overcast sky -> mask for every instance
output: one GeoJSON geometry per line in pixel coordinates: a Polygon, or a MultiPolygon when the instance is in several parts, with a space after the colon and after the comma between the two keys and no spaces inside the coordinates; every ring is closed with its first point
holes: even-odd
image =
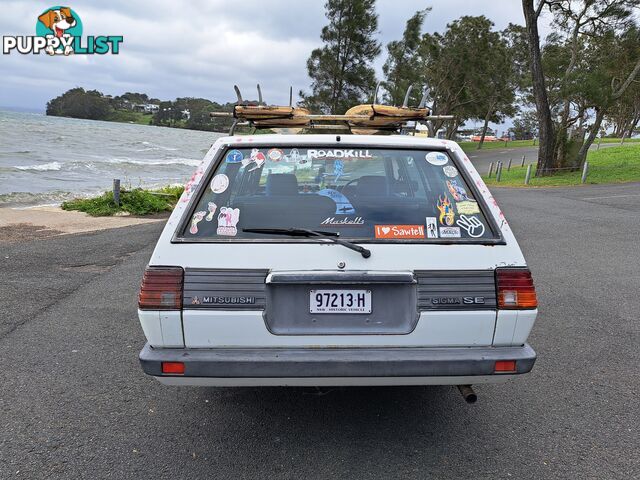
{"type": "MultiPolygon", "coordinates": [[[[109,2],[80,0],[69,5],[81,17],[84,28],[83,35],[124,35],[120,55],[78,55],[69,57],[41,55],[0,54],[0,105],[44,109],[48,100],[77,85],[114,95],[129,91],[142,92],[161,99],[173,99],[180,96],[204,97],[221,102],[234,101],[232,86],[237,83],[250,99],[254,97],[255,85],[259,81],[268,103],[287,102],[289,85],[293,85],[294,93],[309,86],[305,63],[312,49],[320,45],[320,31],[326,20],[324,16],[324,0],[199,0],[195,1],[159,0],[113,0],[109,2]]],[[[378,0],[379,26],[378,38],[384,44],[401,36],[407,19],[415,12],[428,6],[434,7],[424,23],[423,31],[443,31],[447,23],[463,15],[487,15],[500,30],[510,23],[523,23],[520,0],[487,1],[483,0],[378,0]]],[[[3,0],[0,27],[0,35],[34,35],[37,17],[47,6],[42,1],[3,0]]],[[[384,58],[382,54],[375,64],[379,77],[384,58]]]]}

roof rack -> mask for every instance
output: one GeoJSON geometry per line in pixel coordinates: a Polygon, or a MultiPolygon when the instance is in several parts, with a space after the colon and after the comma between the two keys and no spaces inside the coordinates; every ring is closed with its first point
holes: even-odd
{"type": "Polygon", "coordinates": [[[347,130],[355,134],[369,134],[396,133],[408,127],[410,122],[414,122],[413,129],[415,129],[415,122],[430,120],[449,120],[455,118],[451,115],[432,115],[431,108],[426,106],[427,90],[424,94],[417,108],[408,106],[412,85],[407,89],[402,107],[378,104],[377,99],[380,83],[376,87],[371,104],[356,105],[342,115],[330,114],[313,114],[306,108],[293,106],[292,86],[289,88],[289,106],[268,106],[263,100],[261,87],[257,84],[258,102],[244,101],[238,86],[234,86],[238,101],[232,112],[211,112],[210,117],[234,117],[229,134],[234,136],[237,126],[247,125],[255,129],[272,129],[280,133],[298,133],[304,130],[347,130]]]}

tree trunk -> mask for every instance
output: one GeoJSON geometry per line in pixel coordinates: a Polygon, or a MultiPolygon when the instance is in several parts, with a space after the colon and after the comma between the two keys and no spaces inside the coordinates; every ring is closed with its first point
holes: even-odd
{"type": "Polygon", "coordinates": [[[482,147],[485,139],[489,121],[491,110],[489,110],[486,115],[484,121],[484,123],[479,143],[477,147],[479,151],[482,147]]]}
{"type": "Polygon", "coordinates": [[[586,159],[588,151],[590,147],[593,143],[599,131],[605,114],[604,109],[597,109],[596,116],[592,127],[587,137],[581,147],[578,153],[577,158],[579,166],[582,167],[586,159]]]}
{"type": "Polygon", "coordinates": [[[554,155],[555,137],[552,118],[547,94],[541,57],[539,33],[537,24],[539,13],[534,7],[534,0],[522,0],[528,38],[532,83],[539,126],[539,140],[538,159],[536,176],[547,175],[554,166],[554,155]]]}

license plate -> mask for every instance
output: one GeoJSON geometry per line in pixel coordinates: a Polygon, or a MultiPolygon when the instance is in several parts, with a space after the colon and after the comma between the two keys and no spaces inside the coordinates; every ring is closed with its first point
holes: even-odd
{"type": "Polygon", "coordinates": [[[367,290],[352,290],[310,290],[310,313],[366,314],[371,313],[371,291],[367,290]]]}

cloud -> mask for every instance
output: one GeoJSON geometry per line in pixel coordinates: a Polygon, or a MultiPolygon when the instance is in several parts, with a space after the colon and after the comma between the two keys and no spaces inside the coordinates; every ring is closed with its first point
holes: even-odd
{"type": "MultiPolygon", "coordinates": [[[[181,96],[203,97],[223,102],[234,100],[232,85],[239,84],[249,99],[255,97],[255,84],[260,83],[269,102],[287,102],[289,85],[297,91],[308,87],[306,61],[312,49],[320,46],[320,32],[326,21],[323,2],[306,0],[245,0],[241,2],[206,0],[178,2],[174,0],[136,1],[115,0],[110,2],[87,1],[71,6],[82,18],[85,35],[124,35],[120,55],[79,55],[69,58],[40,55],[0,55],[0,105],[44,108],[46,101],[75,86],[101,90],[107,94],[119,94],[125,91],[140,91],[162,99],[171,99],[181,96]]],[[[446,2],[433,2],[433,9],[425,21],[425,31],[444,31],[447,23],[463,15],[485,15],[493,20],[497,28],[504,28],[509,22],[523,23],[519,2],[495,2],[450,0],[446,2]]],[[[379,15],[379,39],[384,44],[401,36],[407,19],[416,11],[426,7],[424,0],[379,0],[377,8],[379,15]]],[[[3,10],[12,14],[0,16],[0,32],[4,35],[33,35],[37,16],[43,11],[42,2],[31,1],[3,1],[3,10]]],[[[384,60],[381,56],[374,64],[379,72],[384,60]]]]}

